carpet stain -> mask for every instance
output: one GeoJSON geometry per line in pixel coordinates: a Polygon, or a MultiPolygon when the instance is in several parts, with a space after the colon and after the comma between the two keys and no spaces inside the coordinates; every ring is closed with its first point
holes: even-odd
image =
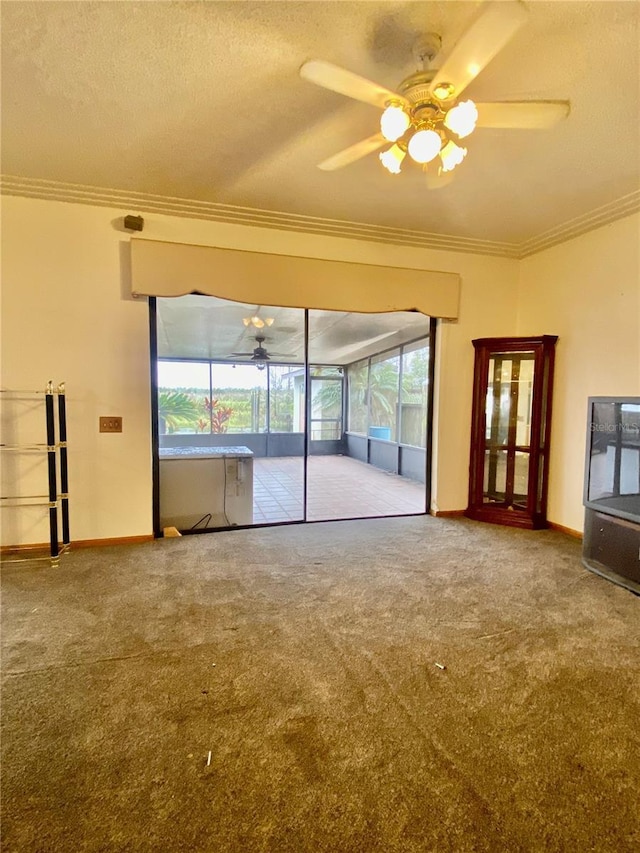
{"type": "Polygon", "coordinates": [[[307,782],[315,783],[321,780],[323,776],[321,765],[327,753],[327,747],[318,730],[318,724],[315,716],[301,716],[287,721],[284,731],[281,736],[285,745],[291,752],[299,768],[307,782]]]}

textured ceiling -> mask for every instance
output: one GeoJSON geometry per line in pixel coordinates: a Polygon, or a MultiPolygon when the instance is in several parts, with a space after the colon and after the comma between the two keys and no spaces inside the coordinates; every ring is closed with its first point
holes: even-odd
{"type": "Polygon", "coordinates": [[[10,176],[117,190],[123,195],[138,193],[276,212],[293,215],[368,224],[496,244],[532,244],[547,232],[576,220],[592,221],[602,209],[613,219],[636,201],[640,184],[640,2],[529,2],[529,20],[466,91],[474,100],[569,99],[570,117],[552,130],[477,130],[468,141],[469,154],[449,186],[429,191],[417,167],[391,177],[380,165],[375,154],[334,173],[317,170],[316,163],[378,130],[379,110],[307,83],[298,76],[299,65],[311,57],[331,61],[393,89],[415,67],[410,50],[417,36],[431,30],[441,34],[445,54],[464,30],[479,3],[459,2],[6,2],[2,3],[2,173],[10,176]]]}
{"type": "MultiPolygon", "coordinates": [[[[157,339],[158,355],[162,358],[210,359],[240,361],[229,357],[235,352],[252,352],[256,345],[256,335],[265,337],[264,345],[276,363],[303,363],[305,334],[304,311],[300,309],[264,306],[252,306],[207,296],[189,295],[178,298],[158,298],[157,303],[157,339]],[[244,326],[243,318],[254,316],[273,319],[272,326],[261,329],[244,326]]],[[[309,312],[308,340],[309,344],[309,360],[315,364],[344,365],[429,335],[429,319],[420,313],[401,312],[373,314],[359,314],[313,310],[309,312]]]]}

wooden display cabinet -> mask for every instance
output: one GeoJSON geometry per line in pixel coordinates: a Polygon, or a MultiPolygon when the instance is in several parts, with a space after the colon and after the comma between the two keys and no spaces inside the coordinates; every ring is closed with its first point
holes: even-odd
{"type": "Polygon", "coordinates": [[[540,337],[488,338],[474,340],[475,353],[470,470],[469,503],[465,514],[472,519],[533,529],[546,528],[550,429],[555,345],[558,336],[545,335],[540,337]]]}

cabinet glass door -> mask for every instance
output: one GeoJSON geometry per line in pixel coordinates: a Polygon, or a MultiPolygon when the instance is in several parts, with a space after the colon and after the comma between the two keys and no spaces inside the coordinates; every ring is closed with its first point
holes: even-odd
{"type": "Polygon", "coordinates": [[[477,520],[533,528],[546,527],[546,505],[548,488],[549,432],[551,419],[552,381],[556,336],[545,335],[531,338],[490,338],[474,340],[475,358],[470,462],[469,501],[466,516],[477,520]]]}
{"type": "Polygon", "coordinates": [[[499,505],[526,509],[528,496],[529,464],[535,352],[495,353],[490,356],[488,369],[485,420],[485,454],[483,484],[483,503],[499,505]]]}

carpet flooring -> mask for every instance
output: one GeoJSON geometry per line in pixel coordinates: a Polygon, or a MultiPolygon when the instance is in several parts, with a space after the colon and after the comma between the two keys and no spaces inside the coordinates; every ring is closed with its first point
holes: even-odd
{"type": "Polygon", "coordinates": [[[84,851],[207,851],[214,853],[477,851],[639,851],[638,794],[640,787],[640,598],[583,569],[579,543],[557,532],[515,530],[466,521],[419,516],[223,532],[137,545],[73,551],[55,568],[5,566],[3,574],[2,832],[4,853],[78,853],[84,851]]]}

